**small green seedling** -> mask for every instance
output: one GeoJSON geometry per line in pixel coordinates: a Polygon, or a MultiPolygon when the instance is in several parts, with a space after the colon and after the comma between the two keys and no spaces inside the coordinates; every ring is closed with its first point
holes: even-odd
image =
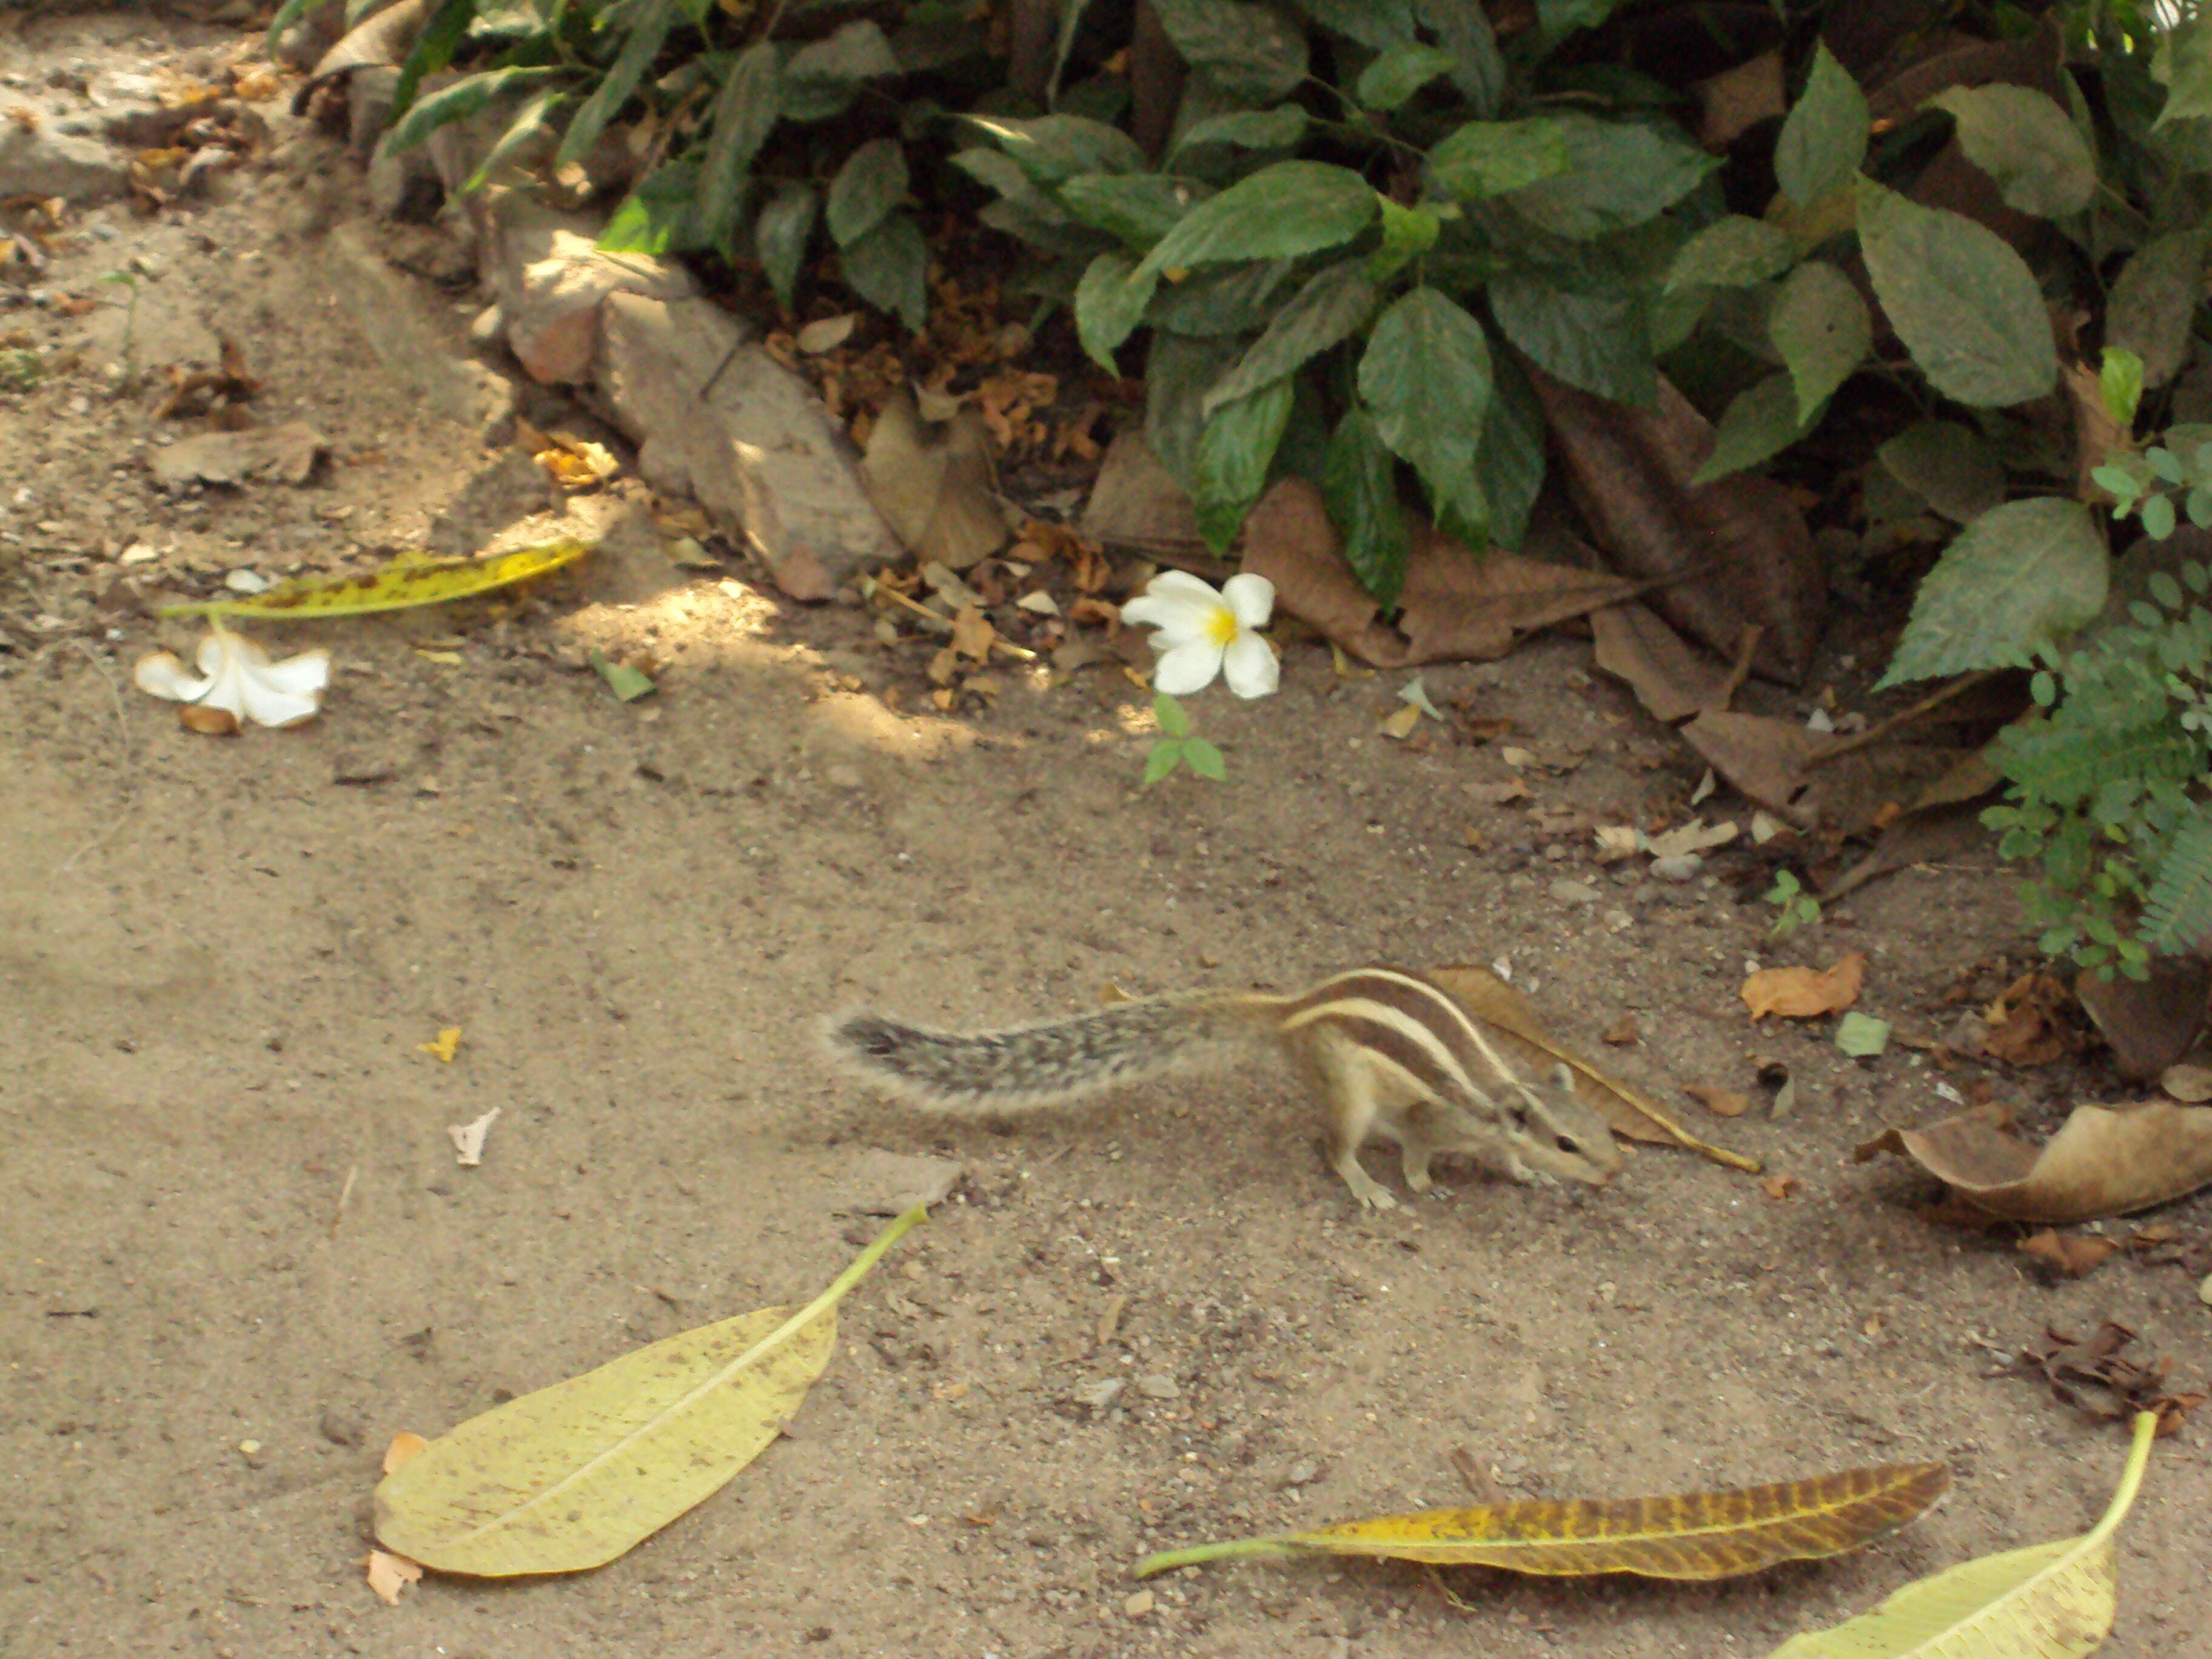
{"type": "Polygon", "coordinates": [[[135,388],[138,379],[135,355],[135,325],[140,291],[137,274],[126,270],[118,270],[99,277],[99,283],[124,286],[128,291],[124,331],[120,348],[125,374],[123,389],[127,392],[135,388]]]}
{"type": "Polygon", "coordinates": [[[1174,697],[1160,693],[1154,697],[1154,714],[1163,734],[1149,751],[1142,783],[1147,787],[1168,776],[1181,764],[1200,776],[1216,781],[1225,781],[1225,763],[1218,749],[1206,740],[1190,735],[1188,717],[1174,697]]]}
{"type": "Polygon", "coordinates": [[[44,381],[46,373],[43,360],[35,350],[25,349],[0,352],[0,390],[25,394],[34,390],[44,381]]]}
{"type": "Polygon", "coordinates": [[[1822,913],[1819,901],[1803,889],[1796,876],[1787,869],[1777,870],[1774,887],[1764,896],[1765,902],[1778,906],[1778,913],[1770,931],[1770,936],[1778,939],[1804,927],[1819,923],[1822,913]]]}

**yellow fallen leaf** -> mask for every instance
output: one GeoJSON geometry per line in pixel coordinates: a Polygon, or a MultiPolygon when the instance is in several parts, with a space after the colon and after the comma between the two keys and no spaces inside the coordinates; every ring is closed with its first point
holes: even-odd
{"type": "Polygon", "coordinates": [[[1394,738],[1402,739],[1409,736],[1418,725],[1422,716],[1421,708],[1407,702],[1379,721],[1379,728],[1382,733],[1394,738]]]}
{"type": "Polygon", "coordinates": [[[1155,1554],[1136,1565],[1139,1578],[1187,1565],[1237,1557],[1312,1553],[1377,1556],[1444,1565],[1473,1565],[1549,1576],[1622,1572],[1667,1579],[1705,1581],[1740,1576],[1784,1562],[1844,1553],[1892,1534],[1923,1513],[1950,1486],[1949,1471],[1940,1462],[1872,1467],[1750,1488],[1625,1499],[1521,1500],[1457,1510],[1431,1510],[1155,1554]]]}
{"type": "Polygon", "coordinates": [[[303,578],[282,583],[257,594],[166,606],[158,613],[164,617],[189,615],[258,616],[297,619],[362,614],[441,603],[477,594],[548,573],[575,561],[591,550],[590,543],[561,540],[524,548],[491,558],[439,559],[416,554],[403,555],[374,571],[355,576],[303,578]]]}
{"type": "Polygon", "coordinates": [[[411,1431],[404,1431],[395,1435],[388,1445],[382,1461],[381,1468],[383,1474],[391,1474],[423,1449],[429,1443],[424,1437],[411,1431]]]}
{"type": "Polygon", "coordinates": [[[896,1218],[821,1295],[794,1315],[778,1306],[722,1320],[636,1349],[590,1372],[514,1399],[449,1431],[381,1480],[375,1492],[376,1536],[385,1547],[436,1570],[489,1577],[580,1571],[611,1561],[718,1491],[773,1441],[829,1360],[835,1341],[836,1305],[902,1235],[926,1217],[919,1206],[896,1218]]]}
{"type": "Polygon", "coordinates": [[[1772,1651],[1768,1659],[2078,1659],[2099,1648],[2108,1636],[2118,1607],[2112,1535],[2136,1497],[2159,1419],[2154,1412],[2135,1416],[2133,1444],[2117,1493],[2094,1529],[2084,1535],[1970,1560],[1914,1583],[1892,1595],[1875,1610],[1828,1630],[1802,1633],[1772,1651]]]}
{"type": "Polygon", "coordinates": [[[416,1045],[417,1051],[430,1055],[442,1063],[450,1064],[454,1058],[462,1036],[461,1028],[442,1028],[433,1041],[416,1045]]]}
{"type": "Polygon", "coordinates": [[[1754,1020],[1773,1012],[1787,1018],[1808,1018],[1844,1011],[1855,1004],[1863,983],[1866,961],[1863,952],[1848,954],[1826,970],[1794,967],[1762,969],[1747,976],[1740,992],[1754,1020]]]}

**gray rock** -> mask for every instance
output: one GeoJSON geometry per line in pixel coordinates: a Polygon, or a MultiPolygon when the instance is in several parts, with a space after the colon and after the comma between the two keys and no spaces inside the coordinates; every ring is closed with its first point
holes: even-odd
{"type": "Polygon", "coordinates": [[[853,1158],[841,1176],[838,1207],[872,1215],[897,1215],[915,1206],[941,1203],[963,1175],[963,1165],[951,1160],[899,1153],[883,1149],[866,1148],[853,1158]]]}
{"type": "Polygon", "coordinates": [[[1116,1376],[1095,1380],[1076,1385],[1071,1391],[1071,1397],[1082,1404],[1102,1408],[1110,1404],[1122,1391],[1126,1379],[1116,1376]]]}
{"type": "MultiPolygon", "coordinates": [[[[812,564],[833,581],[902,557],[902,550],[863,489],[853,446],[809,386],[742,337],[734,319],[703,299],[667,302],[627,292],[607,297],[600,320],[604,340],[595,376],[624,432],[640,447],[639,470],[657,489],[692,495],[722,526],[738,532],[787,591],[797,591],[785,573],[791,565],[812,564]],[[702,398],[700,389],[726,358],[727,364],[702,398]]],[[[510,338],[519,331],[520,319],[509,311],[510,338]]]]}
{"type": "MultiPolygon", "coordinates": [[[[347,82],[349,142],[356,155],[368,155],[390,123],[401,73],[398,66],[368,66],[352,71],[347,82]]],[[[424,93],[435,89],[427,84],[422,88],[424,93]]]]}
{"type": "Polygon", "coordinates": [[[1656,880],[1677,884],[1689,882],[1704,869],[1704,859],[1697,854],[1686,854],[1653,860],[1647,872],[1656,880]]]}
{"type": "MultiPolygon", "coordinates": [[[[595,246],[603,224],[593,217],[550,210],[513,191],[498,191],[484,212],[478,267],[501,309],[509,348],[530,374],[542,384],[581,382],[591,379],[600,352],[603,305],[617,293],[673,301],[696,295],[696,284],[682,267],[646,255],[604,255],[595,246]]],[[[720,361],[720,352],[686,365],[694,386],[720,361]]]]}
{"type": "Polygon", "coordinates": [[[1585,883],[1562,878],[1552,881],[1547,890],[1552,897],[1563,902],[1579,904],[1595,903],[1601,896],[1595,888],[1585,883]]]}
{"type": "Polygon", "coordinates": [[[449,310],[412,279],[391,268],[362,227],[349,224],[337,226],[319,246],[331,291],[355,313],[355,320],[388,375],[418,396],[427,412],[471,430],[480,430],[496,410],[486,408],[486,392],[462,331],[449,310]]]}
{"type": "Polygon", "coordinates": [[[1180,1398],[1182,1390],[1173,1377],[1163,1373],[1140,1375],[1136,1380],[1138,1391],[1147,1398],[1164,1401],[1180,1398]]]}
{"type": "Polygon", "coordinates": [[[100,140],[46,125],[27,131],[11,123],[0,124],[0,198],[20,196],[58,197],[78,203],[107,200],[125,194],[128,185],[127,158],[100,140]]]}

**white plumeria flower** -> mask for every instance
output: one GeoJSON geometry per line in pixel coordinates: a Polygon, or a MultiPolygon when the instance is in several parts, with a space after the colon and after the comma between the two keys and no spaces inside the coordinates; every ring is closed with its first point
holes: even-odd
{"type": "Polygon", "coordinates": [[[150,695],[185,704],[185,722],[197,731],[234,732],[245,720],[275,728],[299,724],[319,712],[319,695],[330,681],[329,652],[320,647],[280,661],[272,661],[261,646],[219,625],[196,648],[199,678],[192,677],[173,653],[155,652],[141,658],[134,667],[134,684],[150,695]]]}
{"type": "Polygon", "coordinates": [[[1121,606],[1122,620],[1155,628],[1151,644],[1159,656],[1152,680],[1155,690],[1171,696],[1195,694],[1220,673],[1235,696],[1248,699],[1270,695],[1278,689],[1280,666],[1269,643],[1255,631],[1269,621],[1274,597],[1274,585],[1266,578],[1248,572],[1231,577],[1218,592],[1195,575],[1169,569],[1151,579],[1145,593],[1121,606]]]}

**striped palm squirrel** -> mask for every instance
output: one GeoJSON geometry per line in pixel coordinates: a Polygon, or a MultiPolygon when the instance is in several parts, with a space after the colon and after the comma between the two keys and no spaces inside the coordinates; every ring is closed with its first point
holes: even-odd
{"type": "Polygon", "coordinates": [[[1430,1188],[1429,1162],[1438,1154],[1466,1154],[1495,1173],[1523,1183],[1558,1177],[1604,1185],[1623,1162],[1604,1120],[1574,1096],[1571,1073],[1562,1064],[1554,1080],[1525,1081],[1467,1009],[1438,986],[1419,975],[1373,966],[1338,974],[1296,995],[1205,990],[1126,1001],[1081,1014],[987,1032],[951,1034],[860,1012],[833,1022],[826,1035],[831,1054],[879,1086],[933,1109],[979,1114],[1057,1105],[1175,1072],[1230,1066],[1254,1050],[1278,1049],[1325,1103],[1332,1124],[1332,1166],[1364,1206],[1389,1209],[1396,1200],[1358,1164],[1358,1148],[1376,1129],[1400,1146],[1407,1185],[1418,1194],[1430,1188]]]}

